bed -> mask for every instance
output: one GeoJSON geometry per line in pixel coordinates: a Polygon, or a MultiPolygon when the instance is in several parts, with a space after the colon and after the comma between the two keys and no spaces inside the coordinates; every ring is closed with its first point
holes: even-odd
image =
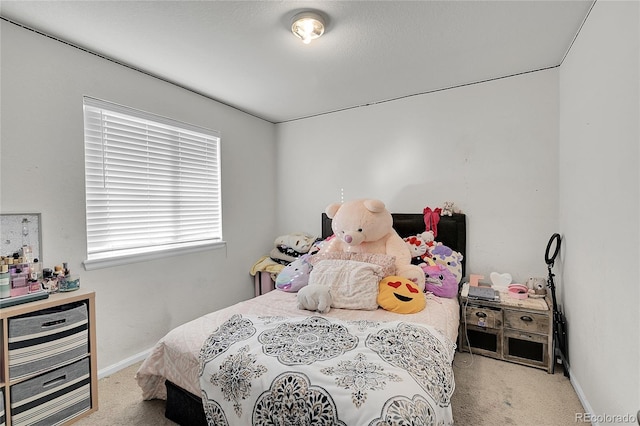
{"type": "MultiPolygon", "coordinates": [[[[453,424],[450,399],[455,387],[452,365],[459,324],[459,306],[456,298],[441,298],[426,293],[427,308],[415,314],[398,314],[381,309],[373,310],[332,309],[327,315],[297,309],[296,294],[276,290],[203,316],[173,329],[156,344],[137,372],[136,379],[142,390],[143,399],[167,399],[165,417],[181,425],[317,424],[332,425],[363,425],[414,424],[411,419],[420,419],[420,424],[453,424]]],[[[463,213],[440,218],[437,240],[466,256],[466,222],[463,213]]],[[[415,235],[425,230],[423,214],[395,214],[394,227],[402,237],[415,235]]],[[[322,214],[322,238],[331,235],[331,220],[322,214]]]]}

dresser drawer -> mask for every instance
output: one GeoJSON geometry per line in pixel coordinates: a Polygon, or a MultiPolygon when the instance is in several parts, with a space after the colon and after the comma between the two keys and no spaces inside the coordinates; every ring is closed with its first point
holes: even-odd
{"type": "Polygon", "coordinates": [[[470,325],[486,328],[500,328],[502,325],[502,313],[500,309],[493,309],[486,307],[481,307],[470,305],[465,309],[465,319],[467,324],[470,325]]]}
{"type": "Polygon", "coordinates": [[[50,369],[86,355],[89,351],[88,340],[88,309],[86,303],[74,303],[39,311],[35,314],[30,314],[12,318],[8,322],[8,352],[9,376],[14,380],[50,369]]]}
{"type": "Polygon", "coordinates": [[[10,390],[10,408],[12,425],[50,425],[59,424],[91,409],[91,386],[89,357],[80,360],[38,376],[29,379],[12,386],[10,390]]]}
{"type": "Polygon", "coordinates": [[[550,331],[550,319],[549,315],[518,311],[506,309],[504,311],[504,327],[506,328],[541,334],[548,334],[550,331]]]}

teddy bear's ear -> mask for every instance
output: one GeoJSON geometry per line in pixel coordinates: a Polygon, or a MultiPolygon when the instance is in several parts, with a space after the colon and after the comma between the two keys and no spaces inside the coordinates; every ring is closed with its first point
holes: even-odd
{"type": "Polygon", "coordinates": [[[331,219],[333,219],[335,215],[341,206],[341,203],[333,203],[326,207],[325,212],[327,216],[331,219]]]}
{"type": "Polygon", "coordinates": [[[385,210],[385,205],[382,201],[374,199],[364,200],[364,205],[370,212],[375,213],[379,213],[385,210]]]}

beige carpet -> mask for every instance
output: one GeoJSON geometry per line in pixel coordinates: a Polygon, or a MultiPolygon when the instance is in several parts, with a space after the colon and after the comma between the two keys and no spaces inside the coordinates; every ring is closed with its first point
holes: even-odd
{"type": "Polygon", "coordinates": [[[557,366],[553,375],[543,370],[497,360],[491,358],[465,353],[456,353],[454,364],[456,388],[452,398],[453,417],[458,425],[492,426],[496,425],[553,426],[576,425],[576,414],[585,412],[568,378],[564,376],[562,366],[557,366]]]}
{"type": "MultiPolygon", "coordinates": [[[[454,364],[456,387],[452,400],[453,415],[457,425],[489,426],[504,425],[543,426],[559,426],[575,424],[576,414],[584,411],[569,381],[562,373],[562,368],[556,368],[556,373],[552,375],[541,370],[466,353],[456,353],[454,364]]],[[[176,424],[164,418],[164,401],[142,401],[134,376],[139,363],[99,381],[99,410],[74,424],[90,426],[142,425],[159,426],[176,424]]]]}

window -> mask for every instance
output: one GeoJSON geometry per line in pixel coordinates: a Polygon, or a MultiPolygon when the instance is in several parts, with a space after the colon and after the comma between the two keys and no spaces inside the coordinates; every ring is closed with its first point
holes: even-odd
{"type": "Polygon", "coordinates": [[[223,245],[222,235],[219,136],[217,132],[85,96],[84,101],[86,213],[87,229],[87,260],[83,263],[87,270],[223,245]]]}

